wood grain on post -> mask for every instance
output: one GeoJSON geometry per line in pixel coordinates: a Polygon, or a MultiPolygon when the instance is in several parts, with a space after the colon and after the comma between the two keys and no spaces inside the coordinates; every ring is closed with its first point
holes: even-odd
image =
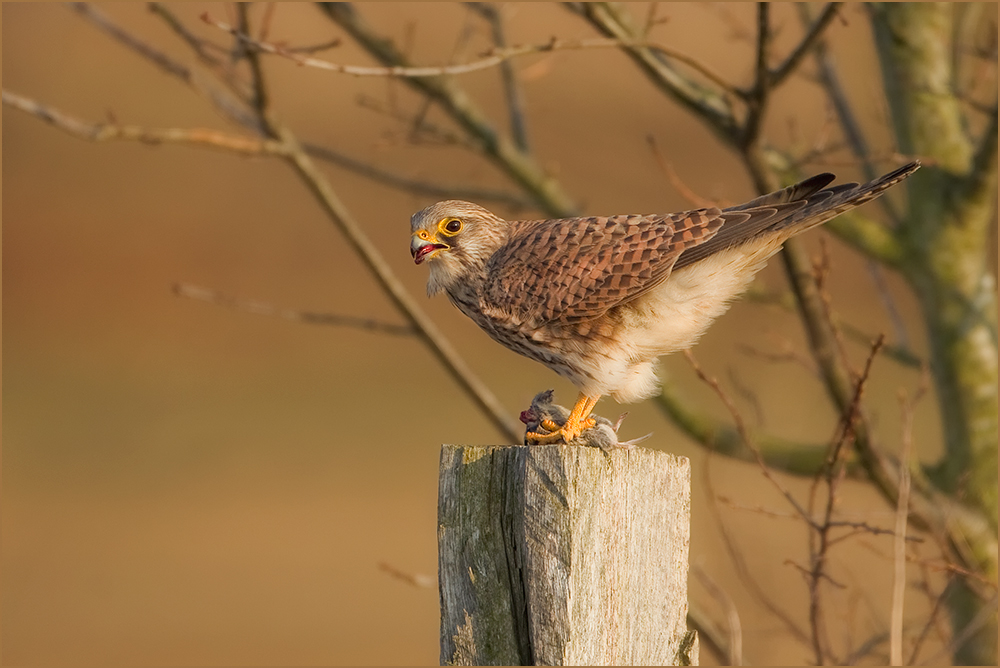
{"type": "Polygon", "coordinates": [[[688,459],[642,448],[609,451],[579,446],[444,446],[441,455],[438,528],[441,611],[441,663],[459,665],[642,665],[697,664],[697,638],[686,626],[690,499],[690,468],[688,459]]]}

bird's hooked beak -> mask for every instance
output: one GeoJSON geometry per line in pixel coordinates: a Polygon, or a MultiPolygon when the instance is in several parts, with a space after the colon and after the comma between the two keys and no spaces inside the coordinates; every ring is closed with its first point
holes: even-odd
{"type": "Polygon", "coordinates": [[[420,264],[426,259],[433,256],[434,253],[440,250],[445,250],[450,248],[450,246],[441,242],[435,235],[426,230],[420,230],[411,235],[411,256],[413,257],[415,264],[420,264]]]}

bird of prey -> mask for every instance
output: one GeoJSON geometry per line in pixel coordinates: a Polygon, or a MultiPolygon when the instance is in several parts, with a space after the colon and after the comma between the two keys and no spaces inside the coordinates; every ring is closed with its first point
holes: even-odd
{"type": "Polygon", "coordinates": [[[453,304],[500,344],[545,365],[574,384],[581,393],[561,428],[528,433],[530,443],[570,442],[596,423],[589,415],[600,397],[606,394],[625,404],[652,396],[658,387],[655,364],[659,356],[691,347],[787,239],[873,199],[914,172],[920,165],[914,161],[870,182],[829,185],[836,177],[827,172],[729,209],[711,207],[670,214],[596,216],[546,220],[506,221],[474,203],[455,200],[438,202],[412,215],[410,248],[415,264],[429,264],[428,295],[445,292],[453,304]]]}

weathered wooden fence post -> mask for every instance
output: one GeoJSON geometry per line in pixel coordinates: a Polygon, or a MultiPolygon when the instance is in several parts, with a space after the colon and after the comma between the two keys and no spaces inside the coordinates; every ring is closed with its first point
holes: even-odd
{"type": "Polygon", "coordinates": [[[596,448],[573,446],[444,446],[441,454],[438,527],[441,616],[441,664],[466,665],[697,665],[697,638],[686,626],[690,501],[690,467],[688,459],[641,448],[605,452],[596,448]]]}

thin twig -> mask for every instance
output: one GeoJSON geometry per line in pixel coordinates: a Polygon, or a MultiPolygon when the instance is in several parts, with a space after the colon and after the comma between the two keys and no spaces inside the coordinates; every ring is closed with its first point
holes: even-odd
{"type": "MultiPolygon", "coordinates": [[[[482,154],[493,162],[535,199],[540,209],[553,216],[564,217],[575,215],[579,206],[542,167],[532,155],[521,150],[510,140],[495,129],[485,113],[474,104],[470,96],[449,77],[406,77],[401,80],[438,105],[479,144],[482,154]]],[[[408,62],[391,40],[373,30],[362,18],[354,6],[347,3],[322,3],[319,8],[346,31],[373,57],[387,67],[408,67],[408,62]]]]}
{"type": "Polygon", "coordinates": [[[909,468],[912,445],[912,432],[915,404],[921,393],[918,390],[918,396],[909,402],[903,394],[900,398],[903,414],[902,437],[902,451],[900,457],[900,477],[895,527],[893,584],[890,623],[890,665],[902,666],[903,652],[902,642],[904,599],[906,580],[906,545],[905,541],[909,506],[910,480],[909,468]]]}
{"type": "Polygon", "coordinates": [[[473,140],[427,120],[428,104],[425,98],[416,113],[409,113],[398,109],[394,99],[388,105],[384,105],[377,99],[363,94],[358,96],[357,101],[359,106],[387,116],[392,119],[400,122],[405,128],[408,142],[415,144],[428,144],[448,146],[456,146],[476,152],[480,151],[480,146],[473,140]]]}
{"type": "Polygon", "coordinates": [[[844,662],[845,665],[854,665],[859,661],[871,653],[880,645],[886,642],[889,638],[888,632],[880,632],[874,634],[846,656],[844,662]]]}
{"type": "MultiPolygon", "coordinates": [[[[866,180],[874,179],[876,175],[874,160],[837,76],[834,64],[822,39],[815,41],[815,58],[818,67],[820,80],[835,111],[841,126],[856,159],[861,163],[866,180]]],[[[901,316],[894,300],[886,288],[880,265],[873,258],[868,257],[866,263],[867,268],[879,290],[879,294],[895,331],[896,338],[902,345],[907,346],[909,338],[901,316]]],[[[893,207],[891,198],[881,197],[878,205],[883,208],[896,226],[901,222],[900,214],[893,207]]],[[[800,14],[804,22],[808,20],[809,9],[802,4],[800,14]]],[[[813,23],[814,27],[827,14],[824,9],[824,14],[813,23]]]]}
{"type": "Polygon", "coordinates": [[[659,148],[653,135],[648,133],[647,141],[657,163],[670,185],[686,200],[694,206],[707,208],[717,206],[721,207],[728,206],[729,203],[714,201],[702,197],[689,188],[679,177],[673,167],[666,159],[659,148]]]}
{"type": "Polygon", "coordinates": [[[264,14],[261,20],[257,38],[262,41],[266,40],[269,34],[276,6],[275,1],[263,2],[264,8],[264,14]]]}
{"type": "Polygon", "coordinates": [[[427,575],[416,573],[410,573],[402,571],[385,562],[379,562],[377,568],[397,579],[407,583],[417,588],[430,589],[436,586],[436,578],[427,575]]]}
{"type": "MultiPolygon", "coordinates": [[[[854,535],[863,533],[873,535],[899,536],[894,529],[888,529],[871,525],[867,522],[842,520],[832,520],[827,524],[831,528],[848,528],[855,529],[849,535],[854,535]]],[[[902,538],[905,542],[920,543],[924,540],[918,536],[907,536],[904,534],[902,538]]],[[[842,541],[844,537],[839,537],[830,541],[831,544],[842,541]]]]}
{"type": "MultiPolygon", "coordinates": [[[[530,150],[527,133],[526,119],[523,102],[521,88],[518,82],[516,73],[509,59],[505,59],[499,66],[502,82],[507,103],[511,134],[514,142],[522,151],[526,152],[530,150]]],[[[477,2],[469,2],[465,4],[481,16],[489,23],[495,48],[500,50],[507,48],[501,10],[491,3],[477,2]]]]}
{"type": "MultiPolygon", "coordinates": [[[[377,167],[317,144],[304,142],[303,147],[311,156],[340,166],[362,176],[400,190],[442,199],[461,199],[494,202],[507,205],[516,211],[532,208],[532,201],[513,193],[496,190],[455,185],[441,184],[408,178],[377,167]]],[[[218,58],[208,53],[208,49],[225,50],[222,46],[204,40],[192,34],[171,11],[160,3],[152,2],[149,8],[166,23],[195,53],[206,64],[216,69],[222,77],[232,83],[233,77],[232,71],[218,58]]],[[[88,5],[84,5],[84,15],[93,21],[145,57],[159,64],[159,53],[125,31],[88,5]]],[[[237,115],[229,114],[239,123],[256,131],[261,128],[257,120],[243,109],[237,115]]],[[[195,80],[185,67],[166,67],[167,71],[180,77],[188,83],[193,84],[195,80]]],[[[301,48],[308,51],[328,48],[339,44],[341,40],[337,39],[322,45],[301,48]]],[[[245,84],[239,84],[243,96],[249,96],[245,84]]]]}
{"type": "Polygon", "coordinates": [[[759,505],[751,506],[739,503],[724,495],[716,495],[715,497],[719,502],[724,503],[731,508],[737,510],[747,511],[777,519],[781,519],[800,520],[801,518],[797,513],[793,513],[777,511],[765,508],[759,505]]]}
{"type": "Polygon", "coordinates": [[[681,53],[670,53],[641,45],[641,28],[637,27],[626,9],[619,4],[600,2],[564,3],[567,8],[582,15],[604,34],[619,40],[626,53],[634,59],[644,72],[658,87],[709,124],[728,144],[733,145],[739,141],[740,129],[734,111],[735,103],[746,95],[715,74],[696,59],[681,53]],[[709,87],[683,73],[675,67],[671,59],[694,69],[717,88],[709,87]]]}
{"type": "MultiPolygon", "coordinates": [[[[693,408],[691,404],[669,379],[663,379],[660,394],[655,397],[656,404],[670,421],[690,437],[712,452],[743,461],[756,462],[756,455],[746,444],[738,432],[730,425],[693,408]]],[[[771,435],[759,434],[754,440],[758,453],[770,467],[792,475],[811,477],[822,464],[826,450],[826,445],[789,440],[771,435]]]]}
{"type": "Polygon", "coordinates": [[[744,94],[748,110],[742,129],[739,144],[747,160],[752,159],[759,152],[760,133],[771,90],[771,77],[768,67],[768,61],[771,43],[771,35],[769,23],[769,2],[757,2],[757,38],[755,54],[755,74],[753,87],[744,94]]]}
{"type": "Polygon", "coordinates": [[[21,95],[4,90],[2,94],[3,104],[27,113],[77,137],[93,141],[106,141],[119,140],[134,141],[154,145],[169,143],[199,145],[249,155],[283,155],[286,149],[278,142],[252,137],[233,135],[211,129],[195,128],[148,128],[137,126],[125,126],[105,123],[91,124],[51,107],[21,95]]]}
{"type": "Polygon", "coordinates": [[[522,435],[521,425],[513,419],[492,391],[476,376],[433,322],[415,302],[348,210],[342,203],[288,128],[274,123],[274,129],[286,150],[285,157],[332,221],[341,231],[357,254],[367,266],[386,293],[454,379],[464,388],[509,442],[519,443],[522,435]]]}
{"type": "Polygon", "coordinates": [[[411,326],[388,323],[369,318],[364,318],[328,313],[287,309],[260,301],[236,297],[211,289],[187,283],[173,283],[172,290],[176,296],[204,301],[215,305],[253,314],[279,318],[309,324],[347,327],[385,334],[404,336],[413,336],[417,334],[416,330],[411,326]]]}
{"type": "Polygon", "coordinates": [[[944,602],[948,592],[947,587],[941,589],[941,591],[934,599],[934,603],[925,623],[915,641],[909,657],[907,661],[907,665],[916,665],[916,661],[920,651],[930,631],[934,626],[944,602]]]}
{"type": "MultiPolygon", "coordinates": [[[[817,66],[819,80],[832,105],[848,144],[856,159],[860,161],[863,176],[867,180],[873,180],[877,176],[873,156],[841,83],[832,57],[823,38],[819,36],[812,50],[817,66]]],[[[878,205],[884,209],[895,227],[899,225],[901,217],[898,211],[893,208],[891,198],[881,197],[878,205]]],[[[798,6],[803,24],[810,21],[810,7],[804,3],[798,6]]]]}
{"type": "MultiPolygon", "coordinates": [[[[392,270],[302,147],[298,139],[290,129],[272,117],[265,104],[257,107],[261,126],[268,134],[280,140],[285,150],[283,156],[316,199],[328,217],[339,229],[357,255],[368,268],[384,291],[449,373],[468,393],[511,443],[518,443],[521,439],[521,424],[513,419],[490,388],[476,376],[429,317],[417,305],[392,270]]],[[[251,68],[252,77],[262,80],[253,82],[255,90],[266,90],[262,68],[251,68]]]]}
{"type": "Polygon", "coordinates": [[[743,666],[742,646],[742,627],[738,610],[732,599],[718,583],[703,569],[696,565],[692,569],[695,575],[726,613],[729,636],[728,658],[728,665],[735,666],[743,666]]]}
{"type": "MultiPolygon", "coordinates": [[[[754,577],[739,547],[729,531],[716,504],[717,496],[712,485],[711,468],[714,453],[710,451],[702,470],[704,485],[710,500],[708,507],[717,528],[723,539],[724,546],[740,580],[755,599],[782,623],[793,637],[804,644],[808,644],[808,636],[798,625],[794,619],[782,609],[778,605],[760,585],[754,577]]],[[[730,655],[728,641],[726,656],[730,655]]]]}
{"type": "Polygon", "coordinates": [[[741,415],[728,395],[724,392],[716,379],[707,375],[689,349],[685,349],[684,355],[698,377],[711,388],[724,404],[734,421],[736,429],[746,446],[753,454],[758,465],[765,476],[799,514],[802,519],[812,528],[817,528],[815,521],[788,490],[777,479],[772,473],[748,433],[741,415]]]}
{"type": "Polygon", "coordinates": [[[210,49],[218,51],[225,51],[225,48],[199,37],[190,31],[170,9],[161,2],[149,2],[148,6],[151,12],[160,17],[174,33],[178,35],[192,50],[201,61],[207,65],[218,67],[223,65],[222,60],[209,52],[210,49]]]}
{"type": "Polygon", "coordinates": [[[687,616],[688,627],[698,632],[701,649],[709,648],[722,662],[729,654],[728,635],[702,608],[695,599],[689,599],[689,604],[687,616]]]}
{"type": "MultiPolygon", "coordinates": [[[[237,43],[241,57],[246,58],[250,66],[251,74],[251,80],[253,84],[253,95],[251,99],[251,104],[260,118],[265,118],[269,105],[269,96],[262,69],[262,65],[259,51],[249,44],[250,40],[238,39],[237,43]]],[[[250,33],[249,15],[250,3],[246,2],[239,2],[235,4],[240,27],[240,32],[245,35],[250,33]]],[[[266,16],[270,16],[270,11],[266,11],[266,16]]],[[[266,30],[262,25],[262,33],[266,30]]],[[[274,5],[267,5],[268,9],[274,5]]]]}
{"type": "Polygon", "coordinates": [[[514,192],[494,189],[436,183],[400,175],[317,144],[303,142],[303,148],[310,156],[337,165],[362,176],[396,189],[439,199],[459,199],[480,202],[488,201],[504,205],[518,211],[534,208],[534,202],[514,192]]]}
{"type": "MultiPolygon", "coordinates": [[[[252,125],[252,116],[247,110],[242,99],[234,99],[231,95],[220,89],[208,86],[205,77],[195,76],[190,68],[178,62],[118,25],[102,12],[87,3],[72,3],[71,8],[120,43],[151,62],[163,71],[182,80],[200,94],[209,99],[215,108],[229,118],[243,125],[252,125]]],[[[237,91],[238,85],[230,78],[231,88],[239,98],[244,96],[245,91],[237,91]]]]}
{"type": "Polygon", "coordinates": [[[770,85],[773,87],[778,85],[793,72],[810,50],[814,48],[819,38],[836,15],[841,3],[837,2],[830,2],[825,6],[820,15],[812,24],[801,41],[789,56],[777,67],[770,74],[770,85]]]}
{"type": "Polygon", "coordinates": [[[991,188],[996,189],[998,138],[998,109],[996,101],[994,101],[988,120],[987,126],[978,140],[978,144],[975,151],[970,169],[964,180],[964,188],[969,195],[989,192],[991,188]]]}
{"type": "Polygon", "coordinates": [[[974,616],[964,627],[956,632],[949,643],[928,659],[922,662],[921,665],[928,665],[937,664],[945,656],[952,656],[981,629],[990,622],[991,618],[996,612],[998,598],[995,593],[990,600],[983,602],[974,616]]]}
{"type": "Polygon", "coordinates": [[[300,65],[356,76],[415,78],[448,76],[466,74],[496,67],[506,60],[522,56],[564,50],[576,50],[602,48],[639,48],[650,49],[681,61],[695,69],[718,85],[729,86],[721,78],[695,60],[682,53],[661,44],[642,41],[598,38],[582,39],[552,39],[547,43],[493,48],[477,60],[464,63],[438,66],[361,66],[336,63],[321,59],[300,55],[282,45],[258,40],[248,35],[237,27],[213,18],[206,11],[201,17],[205,22],[231,34],[242,42],[262,52],[285,57],[300,65]]]}
{"type": "Polygon", "coordinates": [[[162,69],[185,80],[190,80],[192,75],[189,68],[166,55],[119,26],[111,20],[102,12],[85,2],[76,2],[69,5],[76,12],[93,23],[119,42],[139,53],[162,69]]]}
{"type": "Polygon", "coordinates": [[[830,533],[834,526],[833,516],[838,495],[838,489],[843,479],[846,468],[841,456],[848,440],[853,440],[855,424],[860,414],[862,392],[869,376],[873,361],[882,344],[881,338],[874,343],[863,372],[857,375],[852,401],[841,419],[837,437],[832,442],[826,465],[816,477],[810,491],[809,509],[811,514],[820,480],[824,481],[827,489],[823,519],[814,526],[815,532],[810,532],[809,545],[811,567],[806,576],[809,592],[809,617],[814,661],[819,665],[823,664],[829,652],[829,644],[825,639],[825,630],[820,582],[830,577],[825,568],[829,551],[835,541],[831,537],[830,533]]]}

